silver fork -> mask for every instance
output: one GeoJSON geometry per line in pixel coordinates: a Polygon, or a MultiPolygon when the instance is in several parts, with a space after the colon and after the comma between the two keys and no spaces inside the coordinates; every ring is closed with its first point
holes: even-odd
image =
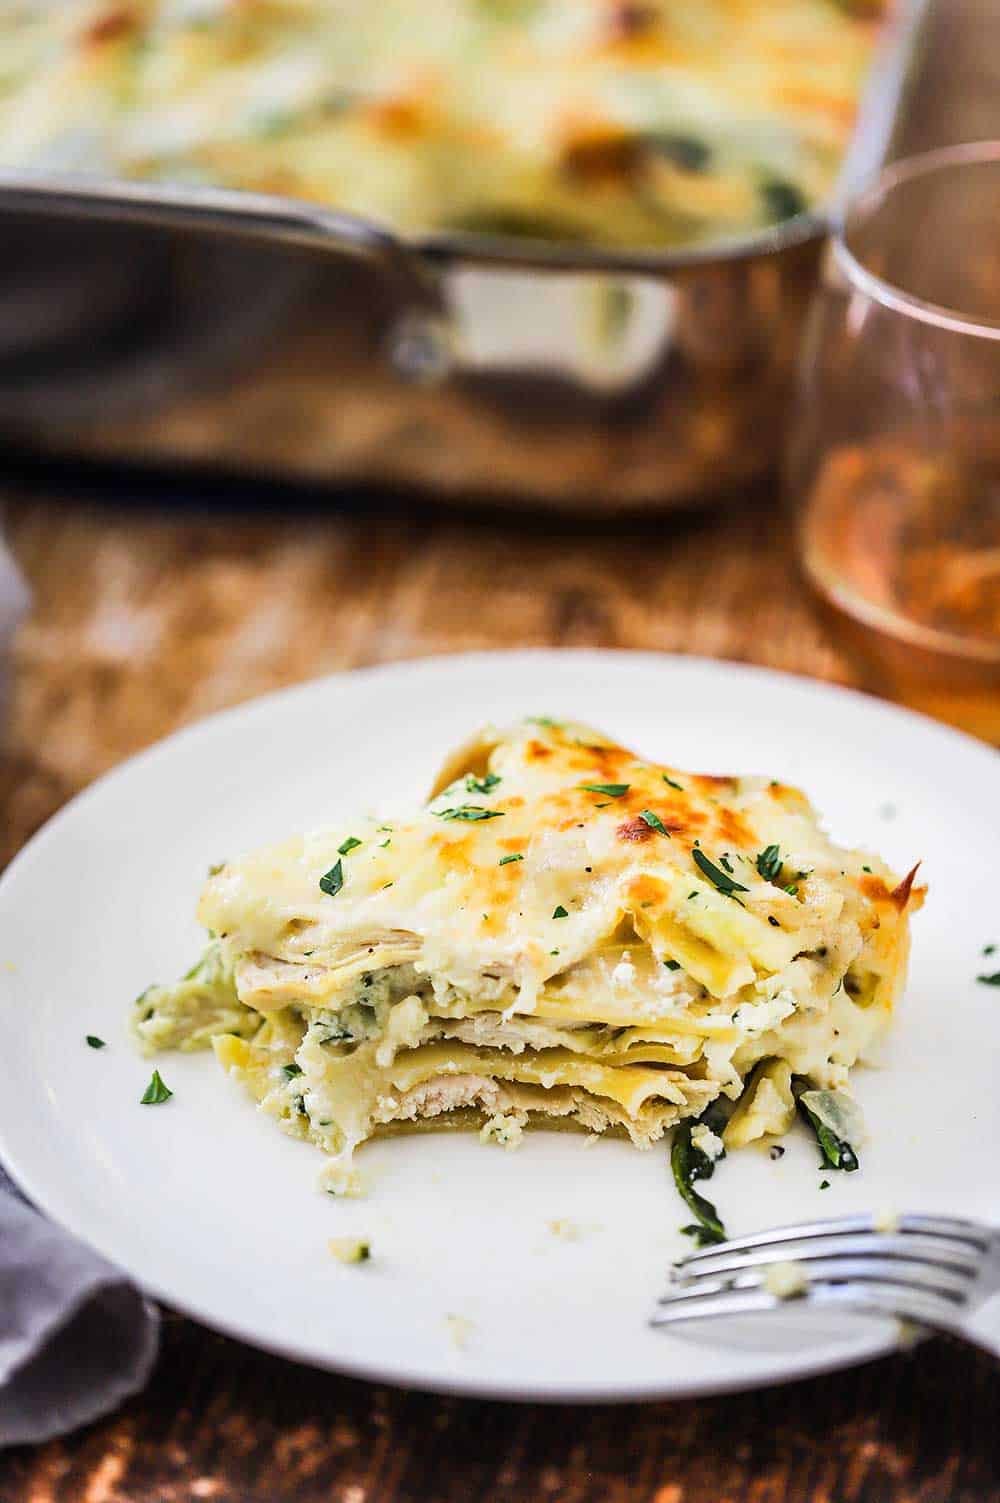
{"type": "Polygon", "coordinates": [[[1000,1229],[957,1218],[906,1214],[892,1220],[860,1216],[793,1225],[727,1241],[690,1254],[674,1265],[672,1287],[660,1301],[650,1324],[657,1326],[788,1308],[789,1301],[818,1308],[847,1310],[891,1316],[964,1339],[1000,1357],[1000,1301],[992,1298],[1000,1292],[1000,1229]]]}

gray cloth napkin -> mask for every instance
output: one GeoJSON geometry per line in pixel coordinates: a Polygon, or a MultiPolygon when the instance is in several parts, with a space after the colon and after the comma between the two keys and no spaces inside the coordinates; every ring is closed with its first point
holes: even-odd
{"type": "MultiPolygon", "coordinates": [[[[100,1417],[144,1385],[157,1353],[159,1313],[118,1270],[29,1207],[0,1167],[0,1446],[41,1441],[100,1417]]],[[[28,607],[28,594],[12,559],[0,541],[0,710],[5,697],[7,652],[16,626],[28,607]]]]}
{"type": "Polygon", "coordinates": [[[43,1441],[105,1415],[146,1384],[158,1350],[159,1317],[156,1307],[112,1265],[30,1208],[17,1194],[14,1186],[0,1168],[0,1446],[43,1441]]]}

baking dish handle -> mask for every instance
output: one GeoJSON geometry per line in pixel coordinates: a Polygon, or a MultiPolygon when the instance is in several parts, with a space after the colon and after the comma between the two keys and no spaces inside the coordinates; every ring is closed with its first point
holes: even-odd
{"type": "Polygon", "coordinates": [[[383,285],[388,313],[382,338],[383,354],[399,379],[411,385],[434,386],[455,375],[478,381],[542,375],[559,379],[581,392],[606,398],[636,388],[661,363],[675,336],[676,294],[668,277],[617,272],[601,267],[508,264],[465,253],[451,257],[420,252],[373,222],[304,201],[232,190],[0,172],[0,210],[26,211],[76,220],[127,222],[181,233],[206,234],[260,244],[287,244],[320,254],[359,257],[375,268],[383,285]]]}
{"type": "Polygon", "coordinates": [[[446,375],[451,363],[448,322],[437,272],[431,263],[383,228],[361,218],[297,200],[233,190],[189,187],[2,171],[0,175],[0,208],[77,219],[125,221],[182,232],[210,232],[238,239],[294,245],[322,252],[338,252],[358,257],[375,265],[384,281],[393,312],[388,338],[388,356],[400,375],[414,383],[434,383],[446,375]]]}

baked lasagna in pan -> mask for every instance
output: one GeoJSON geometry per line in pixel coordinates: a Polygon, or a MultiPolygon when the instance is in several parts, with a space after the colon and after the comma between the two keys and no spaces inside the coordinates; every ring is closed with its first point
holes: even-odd
{"type": "Polygon", "coordinates": [[[828,198],[846,148],[884,7],[875,0],[58,0],[11,0],[0,13],[0,166],[234,188],[303,198],[375,218],[405,233],[458,230],[576,240],[621,248],[723,241],[780,222],[828,198]]]}
{"type": "MultiPolygon", "coordinates": [[[[584,726],[535,718],[504,732],[486,731],[452,756],[426,805],[403,819],[371,816],[225,863],[210,875],[198,913],[212,936],[204,958],[179,984],[149,989],[135,1004],[134,1030],[145,1050],[208,1046],[286,1131],[311,1141],[328,1155],[327,1187],[350,1189],[354,1149],[373,1136],[418,1126],[476,1126],[484,1137],[511,1145],[530,1123],[625,1134],[641,1149],[723,1102],[728,1147],[788,1130],[806,1086],[821,1121],[830,1118],[850,1070],[888,1023],[906,975],[909,914],[923,899],[912,872],[902,879],[876,856],[832,844],[801,791],[766,778],[698,775],[651,763],[584,726]]],[[[716,1133],[699,1123],[694,1145],[720,1151],[716,1133]]]]}

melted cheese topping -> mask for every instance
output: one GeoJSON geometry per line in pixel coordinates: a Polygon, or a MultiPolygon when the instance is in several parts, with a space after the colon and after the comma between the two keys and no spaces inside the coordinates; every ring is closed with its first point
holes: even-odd
{"type": "Polygon", "coordinates": [[[828,195],[847,143],[877,30],[879,5],[849,6],[828,0],[475,0],[198,0],[13,0],[0,17],[0,161],[22,167],[89,172],[297,196],[382,219],[404,231],[459,229],[634,246],[704,241],[746,232],[787,218],[828,195]]]}
{"type": "Polygon", "coordinates": [[[753,1080],[726,1136],[731,1145],[787,1129],[794,1113],[792,1075],[835,1090],[887,1021],[906,974],[909,911],[923,899],[911,876],[901,881],[875,856],[833,845],[801,792],[768,779],[702,775],[653,764],[583,726],[528,720],[507,732],[487,731],[454,754],[428,805],[402,818],[366,817],[340,829],[309,834],[230,862],[209,878],[198,915],[216,938],[202,964],[174,988],[152,988],[138,1000],[136,1028],[143,1045],[195,1047],[213,1036],[221,1063],[244,1079],[266,1111],[322,1146],[343,1171],[356,1144],[391,1125],[468,1113],[516,1127],[538,1115],[563,1118],[590,1131],[624,1130],[642,1147],[722,1095],[735,1100],[753,1080]]]}

